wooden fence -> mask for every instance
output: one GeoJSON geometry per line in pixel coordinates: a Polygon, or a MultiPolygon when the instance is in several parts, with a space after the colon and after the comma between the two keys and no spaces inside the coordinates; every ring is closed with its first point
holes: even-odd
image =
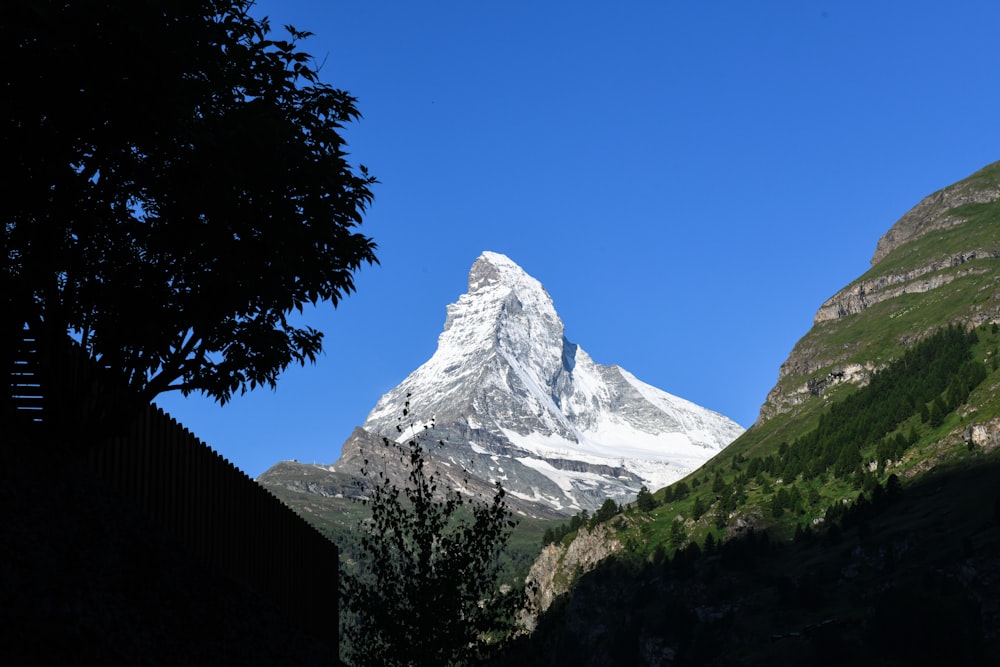
{"type": "MultiPolygon", "coordinates": [[[[327,642],[335,652],[338,644],[338,548],[297,514],[155,405],[148,405],[113,430],[119,435],[86,447],[85,456],[96,476],[106,481],[124,500],[134,502],[148,518],[208,565],[259,592],[316,637],[327,642]]],[[[61,404],[73,399],[74,388],[82,385],[81,377],[108,372],[78,361],[81,353],[70,341],[54,355],[44,353],[26,329],[22,338],[5,350],[8,384],[4,412],[17,429],[53,434],[50,417],[74,412],[61,404]],[[51,358],[65,359],[75,358],[71,363],[51,363],[51,358]]],[[[99,383],[89,382],[88,387],[107,386],[106,377],[99,383]]]]}
{"type": "Polygon", "coordinates": [[[292,510],[156,406],[149,406],[128,432],[88,451],[92,469],[122,496],[133,501],[150,518],[207,563],[265,595],[308,631],[336,648],[338,640],[338,548],[292,510]]]}

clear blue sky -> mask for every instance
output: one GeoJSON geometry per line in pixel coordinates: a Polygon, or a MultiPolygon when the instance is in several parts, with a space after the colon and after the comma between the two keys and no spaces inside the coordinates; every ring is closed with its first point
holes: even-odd
{"type": "Polygon", "coordinates": [[[324,355],[316,365],[286,371],[275,392],[259,389],[221,408],[202,398],[161,397],[157,402],[252,477],[284,458],[330,463],[379,397],[432,355],[450,303],[465,291],[468,269],[483,249],[505,253],[545,285],[566,325],[566,335],[600,363],[621,365],[642,380],[750,425],[794,343],[808,331],[819,304],[867,269],[878,238],[919,199],[1000,158],[1000,3],[911,1],[527,2],[333,2],[329,0],[260,0],[255,12],[269,16],[278,34],[286,23],[315,33],[303,47],[323,62],[322,79],[357,96],[364,119],[345,130],[354,162],[365,164],[381,181],[362,230],[377,240],[381,263],[357,274],[357,292],[342,303],[310,314],[309,321],[326,333],[324,355]]]}

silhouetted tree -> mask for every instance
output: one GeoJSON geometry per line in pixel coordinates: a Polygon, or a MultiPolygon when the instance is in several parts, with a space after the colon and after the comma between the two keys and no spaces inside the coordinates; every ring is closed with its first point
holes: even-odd
{"type": "Polygon", "coordinates": [[[372,512],[371,520],[363,525],[357,573],[342,572],[341,587],[342,602],[350,614],[345,625],[349,663],[358,666],[480,664],[490,650],[513,632],[515,611],[524,603],[523,591],[501,591],[498,581],[501,569],[499,556],[515,524],[505,503],[505,493],[498,481],[494,496],[488,503],[472,500],[455,490],[443,490],[440,478],[425,471],[424,450],[416,435],[404,447],[386,438],[383,453],[368,452],[362,472],[370,484],[364,502],[372,512]],[[377,468],[379,456],[402,456],[409,469],[408,482],[401,488],[377,468]]]}
{"type": "Polygon", "coordinates": [[[251,17],[252,0],[153,0],[146,2],[25,1],[6,6],[0,31],[1,85],[6,102],[0,106],[0,140],[7,173],[0,211],[4,228],[0,288],[5,303],[2,338],[16,338],[27,324],[43,346],[63,343],[71,332],[86,353],[121,375],[143,402],[166,390],[203,393],[221,402],[258,385],[275,386],[277,377],[289,364],[313,361],[321,351],[322,333],[288,317],[308,304],[338,301],[354,290],[353,271],[377,261],[372,240],[356,232],[375,182],[362,165],[357,174],[347,160],[340,128],[359,117],[355,98],[318,80],[319,65],[296,45],[310,34],[287,26],[288,39],[271,38],[269,22],[251,17]]]}
{"type": "Polygon", "coordinates": [[[822,540],[822,546],[828,548],[836,545],[840,543],[842,538],[842,534],[839,524],[830,522],[832,523],[827,523],[827,528],[822,540]]]}
{"type": "Polygon", "coordinates": [[[807,525],[797,524],[796,527],[793,538],[794,542],[798,543],[802,543],[810,546],[814,541],[815,536],[811,526],[807,525]]]}
{"type": "Polygon", "coordinates": [[[888,505],[889,499],[884,487],[877,483],[872,490],[872,496],[871,503],[874,511],[879,512],[883,510],[888,505]]]}
{"type": "Polygon", "coordinates": [[[899,498],[903,492],[902,485],[897,474],[891,474],[887,479],[885,484],[886,494],[889,502],[893,502],[899,498]]]}

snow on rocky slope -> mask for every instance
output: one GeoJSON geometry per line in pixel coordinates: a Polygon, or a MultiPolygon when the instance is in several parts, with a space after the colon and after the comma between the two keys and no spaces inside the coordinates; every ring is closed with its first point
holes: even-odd
{"type": "MultiPolygon", "coordinates": [[[[585,351],[565,337],[563,324],[543,286],[504,255],[484,251],[470,270],[468,292],[447,307],[447,316],[435,355],[379,400],[362,427],[370,433],[404,439],[395,429],[407,400],[411,417],[435,425],[427,437],[446,441],[444,448],[430,448],[430,456],[439,457],[444,465],[459,465],[488,482],[500,479],[510,495],[567,513],[599,507],[607,496],[621,502],[631,500],[643,484],[654,490],[675,481],[706,461],[742,433],[743,428],[726,417],[642,382],[622,368],[596,364],[585,351]]],[[[346,444],[344,457],[331,468],[345,472],[352,458],[346,444]]]]}

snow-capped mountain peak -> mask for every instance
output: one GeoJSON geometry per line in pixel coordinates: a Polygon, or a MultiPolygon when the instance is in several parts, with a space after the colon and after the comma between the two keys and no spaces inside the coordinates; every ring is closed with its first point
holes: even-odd
{"type": "Polygon", "coordinates": [[[655,489],[674,481],[707,460],[741,433],[743,428],[723,416],[648,385],[621,368],[596,364],[582,348],[565,338],[563,324],[543,286],[507,256],[485,251],[471,267],[468,292],[447,307],[447,318],[434,356],[378,401],[362,428],[372,433],[392,435],[406,401],[414,418],[436,423],[434,438],[446,440],[453,455],[457,454],[488,478],[506,477],[505,486],[514,497],[541,502],[561,511],[598,507],[607,496],[622,501],[631,499],[643,484],[655,489]]]}

